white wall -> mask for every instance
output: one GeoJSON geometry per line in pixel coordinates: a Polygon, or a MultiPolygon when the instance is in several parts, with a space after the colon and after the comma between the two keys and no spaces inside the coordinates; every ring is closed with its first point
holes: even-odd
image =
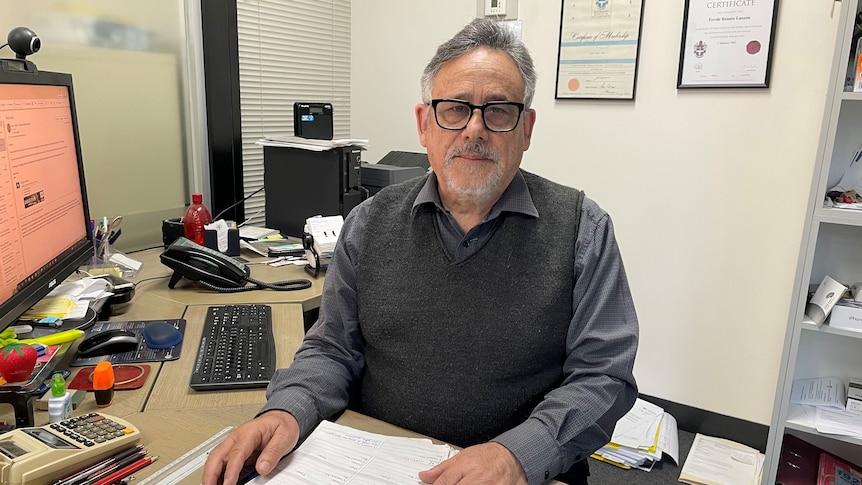
{"type": "MultiPolygon", "coordinates": [[[[523,168],[562,183],[580,188],[612,214],[641,323],[641,342],[635,372],[642,393],[764,424],[770,419],[811,177],[819,139],[837,23],[838,6],[832,19],[833,2],[781,2],[769,89],[676,90],[676,81],[684,0],[646,1],[635,102],[554,100],[560,2],[520,1],[519,19],[523,21],[523,36],[536,61],[539,78],[534,106],[538,117],[531,149],[524,156],[523,168]]],[[[418,78],[439,43],[448,38],[475,15],[475,1],[371,0],[352,4],[352,137],[371,139],[364,161],[375,162],[391,150],[420,151],[412,108],[420,99],[418,78]]]]}

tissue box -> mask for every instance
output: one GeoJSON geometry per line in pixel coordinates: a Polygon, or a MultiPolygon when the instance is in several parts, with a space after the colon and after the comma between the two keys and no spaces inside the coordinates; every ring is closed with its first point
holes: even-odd
{"type": "Polygon", "coordinates": [[[834,328],[857,331],[862,331],[862,303],[846,299],[842,299],[835,304],[832,310],[829,322],[829,326],[834,328]]]}
{"type": "MultiPolygon", "coordinates": [[[[239,231],[237,228],[229,228],[227,231],[227,249],[223,253],[229,256],[240,256],[239,231]]],[[[204,235],[205,246],[216,251],[220,251],[218,243],[218,231],[205,228],[204,235]]]]}

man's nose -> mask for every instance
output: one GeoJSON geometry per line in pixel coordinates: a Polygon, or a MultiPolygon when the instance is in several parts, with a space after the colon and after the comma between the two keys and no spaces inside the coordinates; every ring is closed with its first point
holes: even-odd
{"type": "Polygon", "coordinates": [[[484,123],[483,112],[481,108],[474,108],[472,115],[469,120],[467,125],[464,129],[464,134],[471,138],[480,138],[484,137],[486,130],[484,123]]]}

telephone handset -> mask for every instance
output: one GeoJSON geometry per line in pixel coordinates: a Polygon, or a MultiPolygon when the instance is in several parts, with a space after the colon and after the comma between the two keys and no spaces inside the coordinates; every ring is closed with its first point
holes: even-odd
{"type": "Polygon", "coordinates": [[[160,261],[175,271],[169,282],[169,288],[174,288],[175,284],[183,277],[192,280],[210,284],[217,287],[234,288],[243,287],[249,279],[250,273],[249,267],[234,258],[227,256],[220,252],[195,243],[184,237],[180,237],[161,254],[160,261]]]}
{"type": "Polygon", "coordinates": [[[184,237],[180,237],[160,255],[160,259],[163,264],[174,270],[168,286],[171,290],[182,277],[195,281],[199,281],[204,286],[213,290],[225,292],[235,292],[268,289],[279,291],[288,291],[306,289],[311,287],[312,283],[305,279],[288,280],[270,283],[258,281],[250,277],[250,268],[236,259],[225,255],[220,252],[198,244],[184,237]]]}

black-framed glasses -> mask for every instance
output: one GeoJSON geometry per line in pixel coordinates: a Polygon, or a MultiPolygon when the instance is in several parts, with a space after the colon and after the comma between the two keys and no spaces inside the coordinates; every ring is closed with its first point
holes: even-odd
{"type": "Polygon", "coordinates": [[[522,103],[503,101],[492,101],[482,105],[474,105],[465,101],[449,99],[432,99],[431,105],[434,110],[436,122],[442,128],[449,130],[462,130],[468,125],[475,110],[481,110],[483,122],[486,129],[492,132],[508,132],[514,130],[520,120],[520,116],[526,106],[522,103]]]}

